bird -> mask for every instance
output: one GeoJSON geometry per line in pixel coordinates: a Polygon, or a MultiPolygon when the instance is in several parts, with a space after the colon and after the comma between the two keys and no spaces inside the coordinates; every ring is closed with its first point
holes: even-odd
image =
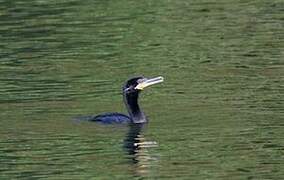
{"type": "Polygon", "coordinates": [[[111,113],[105,113],[93,116],[89,116],[86,120],[98,122],[105,124],[122,123],[128,123],[140,124],[145,123],[148,121],[144,113],[140,107],[138,102],[139,96],[139,95],[146,87],[163,82],[164,78],[161,76],[153,78],[146,78],[143,76],[137,76],[139,77],[134,77],[127,80],[122,89],[123,100],[125,105],[128,112],[128,115],[127,115],[120,113],[115,112],[111,113]]]}

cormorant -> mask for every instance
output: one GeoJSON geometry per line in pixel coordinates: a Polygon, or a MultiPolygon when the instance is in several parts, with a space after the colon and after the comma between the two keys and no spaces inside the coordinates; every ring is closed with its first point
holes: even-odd
{"type": "Polygon", "coordinates": [[[88,118],[88,120],[93,121],[100,122],[105,124],[116,123],[143,123],[147,122],[146,116],[145,115],[142,111],[138,103],[139,93],[145,88],[151,85],[152,85],[163,82],[163,77],[159,77],[153,78],[148,79],[142,76],[138,77],[135,77],[130,79],[126,81],[125,85],[123,87],[123,99],[129,114],[129,116],[119,113],[106,113],[95,116],[92,116],[88,118]]]}

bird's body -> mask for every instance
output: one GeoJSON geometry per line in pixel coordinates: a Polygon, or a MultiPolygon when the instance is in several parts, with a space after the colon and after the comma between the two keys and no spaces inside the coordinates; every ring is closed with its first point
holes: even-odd
{"type": "Polygon", "coordinates": [[[106,113],[95,116],[94,116],[88,120],[93,121],[99,122],[104,124],[121,123],[129,123],[131,122],[131,118],[129,116],[119,113],[116,112],[112,113],[106,113]]]}
{"type": "Polygon", "coordinates": [[[163,82],[163,78],[161,77],[154,78],[150,79],[147,79],[143,77],[136,77],[128,80],[123,87],[123,99],[129,114],[129,116],[119,113],[113,112],[115,113],[107,113],[101,114],[94,116],[90,116],[84,117],[85,120],[99,122],[104,124],[123,123],[146,123],[147,121],[145,114],[142,111],[138,103],[138,100],[139,94],[144,88],[157,83],[163,82]]]}

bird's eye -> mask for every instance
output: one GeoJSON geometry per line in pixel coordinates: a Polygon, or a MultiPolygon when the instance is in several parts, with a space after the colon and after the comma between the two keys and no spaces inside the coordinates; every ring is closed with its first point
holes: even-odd
{"type": "Polygon", "coordinates": [[[130,92],[132,89],[132,87],[129,87],[124,90],[126,92],[130,92]]]}

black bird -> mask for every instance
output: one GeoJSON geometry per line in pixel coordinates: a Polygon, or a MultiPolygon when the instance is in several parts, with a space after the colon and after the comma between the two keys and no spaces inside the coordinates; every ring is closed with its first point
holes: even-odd
{"type": "Polygon", "coordinates": [[[139,77],[135,77],[130,79],[126,81],[125,85],[123,87],[123,99],[129,114],[129,116],[119,113],[106,113],[95,116],[92,116],[88,118],[88,120],[93,121],[100,122],[105,124],[118,123],[143,123],[147,122],[146,116],[145,115],[142,111],[138,103],[139,93],[145,88],[151,85],[152,85],[163,82],[163,77],[159,77],[147,79],[147,78],[141,76],[139,77]]]}

